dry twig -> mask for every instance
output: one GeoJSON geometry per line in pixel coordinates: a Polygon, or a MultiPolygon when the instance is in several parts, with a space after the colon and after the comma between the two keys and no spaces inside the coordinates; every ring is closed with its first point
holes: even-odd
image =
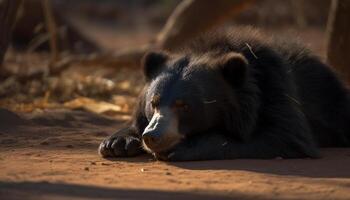
{"type": "Polygon", "coordinates": [[[50,42],[51,56],[50,65],[54,65],[59,59],[59,52],[57,42],[57,28],[53,13],[51,4],[50,0],[42,0],[42,4],[43,6],[45,19],[46,27],[49,33],[50,37],[50,42]]]}

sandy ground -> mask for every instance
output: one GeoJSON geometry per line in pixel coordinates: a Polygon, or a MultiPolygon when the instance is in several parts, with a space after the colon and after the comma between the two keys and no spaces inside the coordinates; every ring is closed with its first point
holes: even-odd
{"type": "Polygon", "coordinates": [[[252,199],[350,199],[350,149],[326,149],[322,150],[324,157],[320,159],[266,160],[236,160],[169,163],[156,161],[150,156],[145,155],[140,157],[108,160],[100,158],[97,152],[98,145],[101,140],[122,125],[122,121],[113,120],[83,111],[53,110],[17,115],[0,108],[0,199],[127,199],[252,199]]]}

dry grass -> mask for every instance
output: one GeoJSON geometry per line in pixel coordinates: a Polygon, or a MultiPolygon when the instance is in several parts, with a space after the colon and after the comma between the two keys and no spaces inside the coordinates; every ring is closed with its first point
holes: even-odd
{"type": "Polygon", "coordinates": [[[0,82],[0,107],[6,108],[18,112],[31,112],[35,110],[46,109],[64,108],[73,109],[82,109],[101,114],[112,116],[121,115],[125,118],[130,114],[137,95],[143,84],[143,79],[140,70],[120,67],[116,68],[107,68],[103,66],[95,65],[85,66],[81,64],[74,64],[59,74],[55,75],[50,75],[45,73],[49,65],[48,56],[44,53],[20,53],[11,51],[7,56],[5,64],[5,68],[12,73],[0,82]],[[36,74],[36,76],[31,75],[36,74]]]}

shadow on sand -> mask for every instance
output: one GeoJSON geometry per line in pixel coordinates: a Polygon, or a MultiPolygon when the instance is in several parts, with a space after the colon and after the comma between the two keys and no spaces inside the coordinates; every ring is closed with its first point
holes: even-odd
{"type": "Polygon", "coordinates": [[[102,187],[78,185],[72,184],[57,183],[37,182],[21,182],[17,183],[13,182],[0,182],[0,199],[14,200],[21,199],[73,199],[71,200],[78,199],[131,199],[156,200],[158,199],[177,200],[198,199],[202,200],[221,199],[255,199],[259,200],[264,198],[262,198],[249,194],[230,193],[230,197],[217,194],[208,194],[208,191],[184,192],[161,191],[153,190],[142,190],[120,189],[102,187]]]}
{"type": "Polygon", "coordinates": [[[296,176],[300,176],[312,178],[350,178],[350,148],[337,149],[322,149],[323,158],[317,159],[286,159],[264,160],[242,159],[234,160],[212,161],[186,162],[176,162],[169,163],[167,164],[186,169],[197,170],[236,170],[251,171],[261,173],[279,175],[296,176]]]}

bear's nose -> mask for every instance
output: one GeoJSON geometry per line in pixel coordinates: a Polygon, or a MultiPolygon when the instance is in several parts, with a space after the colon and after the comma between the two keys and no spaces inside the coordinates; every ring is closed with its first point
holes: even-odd
{"type": "Polygon", "coordinates": [[[153,130],[145,132],[142,134],[142,138],[147,146],[152,147],[153,145],[153,147],[159,142],[160,138],[160,134],[156,130],[153,130]]]}

